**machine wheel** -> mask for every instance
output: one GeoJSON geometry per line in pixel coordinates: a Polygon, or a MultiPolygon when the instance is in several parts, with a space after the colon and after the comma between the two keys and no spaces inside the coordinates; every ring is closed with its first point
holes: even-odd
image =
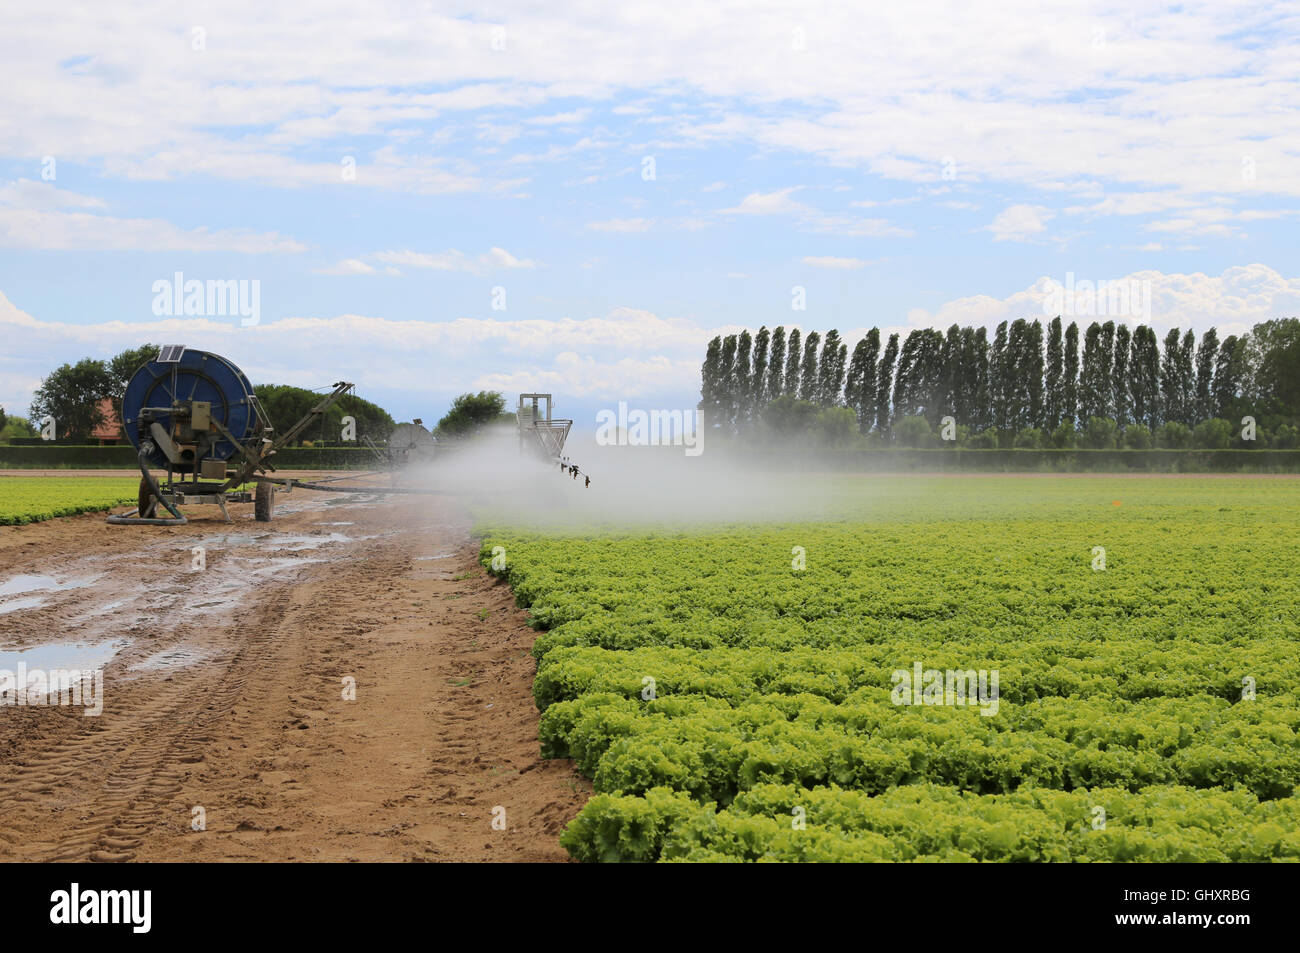
{"type": "Polygon", "coordinates": [[[258,481],[255,493],[255,520],[262,522],[270,522],[273,517],[275,489],[274,484],[258,481]]]}
{"type": "Polygon", "coordinates": [[[140,483],[138,497],[138,509],[137,516],[144,519],[153,518],[157,508],[157,498],[153,496],[148,480],[142,477],[140,483]]]}

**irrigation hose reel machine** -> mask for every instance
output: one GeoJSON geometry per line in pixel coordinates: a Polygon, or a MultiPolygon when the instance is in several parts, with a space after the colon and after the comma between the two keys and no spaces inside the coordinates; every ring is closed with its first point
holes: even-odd
{"type": "Polygon", "coordinates": [[[266,476],[275,470],[270,458],[304,431],[352,388],[352,383],[340,382],[294,425],[278,436],[247,377],[229,360],[208,352],[171,344],[135,372],[125,390],[122,405],[123,428],[130,443],[137,451],[142,476],[136,512],[107,518],[113,524],[181,525],[187,522],[177,507],[184,503],[216,504],[230,522],[226,504],[254,502],[256,520],[266,522],[272,518],[276,483],[293,484],[266,476]],[[160,483],[151,470],[162,469],[166,475],[160,483]],[[256,482],[255,493],[242,489],[248,482],[256,482]],[[171,517],[157,513],[160,505],[171,517]]]}

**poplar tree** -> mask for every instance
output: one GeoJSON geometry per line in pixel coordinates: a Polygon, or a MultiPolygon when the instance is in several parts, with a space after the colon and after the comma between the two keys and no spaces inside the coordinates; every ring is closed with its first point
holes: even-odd
{"type": "Polygon", "coordinates": [[[1216,402],[1214,397],[1213,378],[1219,347],[1216,328],[1211,327],[1202,336],[1200,345],[1196,357],[1196,395],[1197,415],[1200,421],[1218,416],[1216,402]]]}
{"type": "Polygon", "coordinates": [[[800,382],[801,340],[801,331],[797,328],[793,328],[789,333],[787,341],[787,360],[782,394],[798,398],[800,382]]]}
{"type": "Polygon", "coordinates": [[[1127,325],[1121,323],[1116,327],[1111,377],[1112,395],[1112,404],[1117,424],[1122,427],[1130,421],[1129,372],[1128,368],[1131,345],[1131,332],[1127,325]]]}
{"type": "Polygon", "coordinates": [[[769,351],[769,359],[768,374],[765,395],[765,403],[769,403],[783,393],[783,385],[786,338],[784,326],[778,326],[772,333],[769,351]]]}
{"type": "Polygon", "coordinates": [[[735,387],[733,397],[733,418],[735,422],[735,431],[740,432],[747,428],[749,421],[750,398],[752,387],[751,357],[752,338],[747,328],[739,335],[734,368],[735,387]]]}
{"type": "Polygon", "coordinates": [[[1181,383],[1179,379],[1179,366],[1181,353],[1179,329],[1173,328],[1166,334],[1160,368],[1160,377],[1161,417],[1163,421],[1182,421],[1183,416],[1181,383]]]}
{"type": "Polygon", "coordinates": [[[879,368],[877,386],[877,429],[884,435],[889,432],[892,417],[891,404],[894,374],[899,348],[899,335],[895,333],[890,335],[879,368]]]}
{"type": "Polygon", "coordinates": [[[820,334],[816,331],[810,331],[804,339],[803,358],[801,369],[799,398],[806,401],[816,402],[819,381],[818,374],[818,347],[820,343],[820,334]]]}
{"type": "Polygon", "coordinates": [[[1078,406],[1079,355],[1078,328],[1076,322],[1071,322],[1065,333],[1065,344],[1064,367],[1061,389],[1062,394],[1061,409],[1061,423],[1069,422],[1077,426],[1078,406]]]}
{"type": "Polygon", "coordinates": [[[1048,325],[1045,377],[1045,394],[1044,427],[1053,431],[1061,422],[1064,400],[1062,391],[1063,379],[1063,350],[1061,317],[1057,316],[1048,325]]]}
{"type": "Polygon", "coordinates": [[[751,421],[757,419],[762,409],[766,404],[766,394],[769,344],[771,335],[766,326],[762,326],[755,337],[752,364],[752,374],[748,414],[751,421]]]}

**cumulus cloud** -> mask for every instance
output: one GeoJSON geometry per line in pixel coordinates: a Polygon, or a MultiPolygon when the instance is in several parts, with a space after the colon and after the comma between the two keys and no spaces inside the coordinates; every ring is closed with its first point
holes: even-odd
{"type": "Polygon", "coordinates": [[[1046,230],[1046,222],[1054,216],[1049,210],[1041,206],[1021,204],[1011,206],[999,213],[986,229],[993,233],[994,241],[1024,241],[1032,239],[1046,230]]]}
{"type": "Polygon", "coordinates": [[[247,254],[292,253],[305,251],[306,245],[278,234],[242,229],[183,228],[169,221],[156,218],[124,218],[98,213],[108,207],[103,200],[56,188],[52,184],[19,179],[0,187],[0,247],[55,251],[230,251],[247,254]]]}
{"type": "MultiPolygon", "coordinates": [[[[1152,270],[1139,271],[1124,275],[1046,275],[1024,290],[1003,298],[977,294],[953,300],[934,310],[915,308],[907,313],[909,326],[945,328],[953,323],[991,328],[1001,321],[1021,318],[1047,320],[1059,313],[1053,310],[1052,284],[1076,287],[1085,280],[1095,285],[1100,281],[1128,283],[1150,288],[1151,317],[1114,317],[1129,324],[1147,323],[1162,331],[1175,327],[1202,331],[1212,326],[1218,328],[1221,335],[1243,333],[1261,321],[1300,313],[1300,277],[1288,278],[1262,263],[1228,268],[1219,275],[1168,273],[1152,270]]],[[[1063,315],[1063,321],[1075,320],[1084,326],[1094,320],[1107,321],[1111,316],[1075,312],[1075,316],[1063,315]]],[[[1081,307],[1087,299],[1081,292],[1075,299],[1081,307]]]]}
{"type": "Polygon", "coordinates": [[[494,246],[487,252],[474,257],[456,249],[438,253],[426,253],[409,250],[392,250],[375,253],[369,257],[392,266],[403,266],[411,268],[444,271],[458,271],[481,275],[497,269],[532,269],[538,264],[530,259],[520,259],[504,249],[494,246]]]}
{"type": "Polygon", "coordinates": [[[721,210],[723,214],[763,215],[802,214],[811,211],[807,206],[790,197],[801,188],[797,186],[766,193],[755,192],[749,194],[736,206],[721,210]]]}
{"type": "Polygon", "coordinates": [[[362,275],[371,275],[375,273],[375,268],[360,259],[351,258],[340,261],[334,265],[313,271],[317,274],[341,276],[362,275]]]}

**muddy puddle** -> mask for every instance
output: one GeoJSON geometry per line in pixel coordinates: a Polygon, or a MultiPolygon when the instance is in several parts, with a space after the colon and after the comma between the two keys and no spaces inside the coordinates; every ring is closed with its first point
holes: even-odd
{"type": "Polygon", "coordinates": [[[27,671],[88,670],[100,669],[130,642],[119,639],[105,642],[64,642],[48,643],[20,649],[0,649],[0,672],[16,672],[22,664],[27,671]]]}

